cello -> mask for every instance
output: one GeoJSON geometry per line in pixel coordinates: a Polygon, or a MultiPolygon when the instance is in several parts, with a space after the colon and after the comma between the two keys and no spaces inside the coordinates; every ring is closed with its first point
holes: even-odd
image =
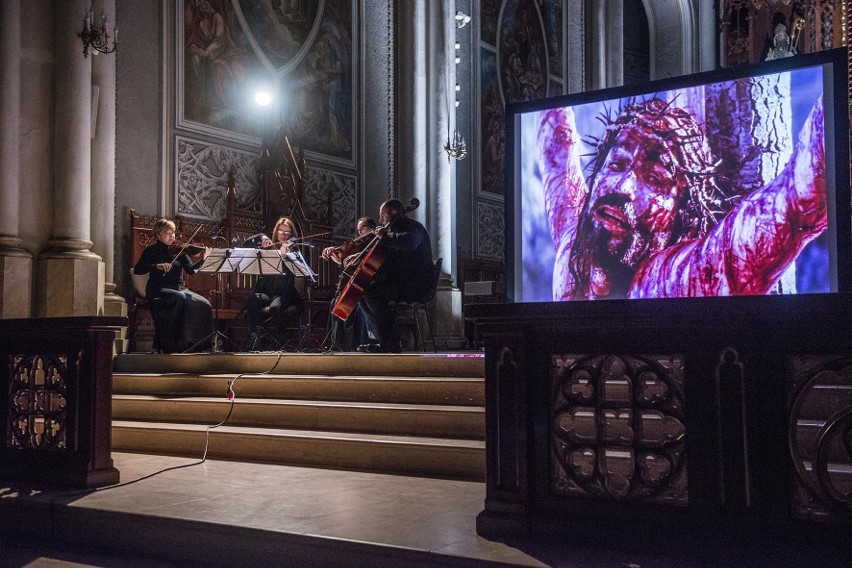
{"type": "MultiPolygon", "coordinates": [[[[347,283],[343,286],[336,302],[331,311],[333,315],[344,321],[351,315],[367,287],[388,256],[389,250],[385,247],[380,247],[381,236],[373,236],[360,253],[357,261],[352,265],[354,269],[347,283]]],[[[421,202],[416,198],[412,198],[409,205],[404,210],[406,214],[418,208],[421,202]]],[[[366,241],[365,236],[342,244],[339,249],[352,251],[352,244],[362,240],[366,241]]],[[[341,271],[341,285],[347,274],[347,267],[341,271]]],[[[387,229],[390,223],[379,227],[387,229]]]]}

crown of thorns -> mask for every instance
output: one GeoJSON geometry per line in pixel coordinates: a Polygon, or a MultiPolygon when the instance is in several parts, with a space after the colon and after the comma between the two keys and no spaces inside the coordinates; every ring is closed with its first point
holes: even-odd
{"type": "Polygon", "coordinates": [[[607,110],[596,118],[605,124],[604,134],[599,138],[590,137],[585,141],[596,149],[592,153],[595,157],[589,166],[591,170],[590,183],[596,177],[622,130],[626,128],[638,130],[644,138],[657,142],[662,150],[659,154],[660,162],[686,186],[690,203],[686,205],[698,213],[702,233],[714,225],[725,214],[725,200],[713,179],[718,165],[712,162],[712,157],[704,135],[692,116],[685,110],[658,98],[643,101],[630,100],[614,118],[607,110]]]}

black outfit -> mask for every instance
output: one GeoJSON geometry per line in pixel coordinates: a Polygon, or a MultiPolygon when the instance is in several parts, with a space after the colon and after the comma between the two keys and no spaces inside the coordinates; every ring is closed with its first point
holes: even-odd
{"type": "Polygon", "coordinates": [[[366,289],[359,304],[366,315],[375,327],[380,351],[387,352],[400,352],[399,332],[394,320],[394,311],[389,304],[392,301],[425,301],[433,275],[433,267],[431,243],[428,233],[423,225],[417,221],[400,215],[388,227],[387,232],[381,240],[378,246],[388,248],[388,255],[366,289]]]}
{"type": "Polygon", "coordinates": [[[193,264],[187,255],[182,255],[173,262],[173,255],[169,253],[169,247],[159,240],[145,249],[134,268],[134,274],[150,274],[146,287],[146,296],[154,323],[155,332],[153,346],[156,351],[164,353],[182,352],[194,346],[194,351],[204,351],[209,350],[213,329],[211,304],[206,298],[188,289],[182,279],[183,270],[192,275],[203,264],[203,260],[193,264]],[[173,263],[170,271],[164,272],[155,267],[160,263],[173,263]],[[209,339],[206,343],[197,344],[205,339],[209,339]]]}
{"type": "Polygon", "coordinates": [[[377,341],[377,335],[372,322],[365,315],[360,305],[356,305],[352,312],[345,321],[333,315],[331,311],[339,299],[339,294],[332,299],[329,308],[329,315],[331,346],[332,351],[354,351],[361,345],[377,341]]]}
{"type": "MultiPolygon", "coordinates": [[[[258,337],[258,326],[268,321],[270,334],[275,335],[284,330],[288,319],[298,319],[304,309],[304,302],[295,286],[295,276],[288,271],[281,274],[259,276],[252,295],[248,297],[246,304],[248,333],[247,347],[252,350],[268,347],[274,349],[280,348],[280,341],[275,341],[276,345],[262,345],[258,337]]],[[[245,246],[252,248],[259,246],[264,235],[260,234],[252,237],[245,242],[245,246]]]]}

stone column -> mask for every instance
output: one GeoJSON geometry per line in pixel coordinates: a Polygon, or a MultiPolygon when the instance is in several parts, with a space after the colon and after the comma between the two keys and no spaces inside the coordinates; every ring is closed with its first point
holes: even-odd
{"type": "MultiPolygon", "coordinates": [[[[105,298],[107,315],[126,315],[126,304],[123,313],[111,313],[109,305],[117,303],[125,304],[123,298],[115,294],[114,253],[115,231],[115,183],[116,131],[116,56],[112,54],[93,57],[93,93],[97,93],[93,107],[95,113],[92,117],[92,229],[93,251],[101,257],[105,264],[105,298]]],[[[116,21],[116,0],[102,0],[101,4],[108,23],[113,25],[116,21]]]]}
{"type": "Polygon", "coordinates": [[[32,255],[22,248],[22,240],[19,235],[20,201],[20,77],[21,55],[20,32],[21,0],[4,0],[0,5],[0,57],[0,114],[0,170],[4,179],[0,187],[0,318],[26,318],[31,317],[32,255]]]}
{"type": "MultiPolygon", "coordinates": [[[[405,201],[412,196],[421,200],[421,208],[410,215],[423,222],[429,231],[433,244],[433,253],[443,258],[444,274],[450,274],[455,262],[456,248],[454,236],[456,211],[453,169],[442,147],[453,124],[454,94],[454,45],[455,38],[454,3],[422,0],[403,0],[395,4],[396,104],[396,195],[405,201]]],[[[439,346],[454,347],[464,345],[460,290],[454,288],[451,278],[442,277],[435,299],[436,328],[435,333],[439,346]]]]}
{"type": "MultiPolygon", "coordinates": [[[[92,122],[92,192],[91,223],[93,251],[103,259],[105,267],[104,296],[104,316],[127,316],[128,308],[126,301],[116,293],[115,262],[114,248],[116,235],[115,213],[116,107],[116,54],[103,54],[92,58],[93,111],[92,122]]],[[[108,28],[115,26],[117,19],[115,0],[101,0],[100,6],[108,23],[108,28]]],[[[126,327],[118,336],[117,352],[126,352],[126,327]]]]}
{"type": "MultiPolygon", "coordinates": [[[[42,317],[55,317],[81,315],[103,315],[104,265],[99,256],[91,252],[91,157],[92,55],[84,58],[79,33],[83,19],[90,7],[90,0],[68,0],[55,4],[54,22],[55,38],[55,80],[57,97],[55,101],[54,204],[53,232],[46,251],[38,259],[36,315],[42,317]]],[[[98,205],[113,208],[113,203],[98,205]]]]}

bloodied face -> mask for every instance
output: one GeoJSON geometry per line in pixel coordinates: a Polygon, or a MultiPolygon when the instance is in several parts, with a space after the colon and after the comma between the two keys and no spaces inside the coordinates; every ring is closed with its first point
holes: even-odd
{"type": "Polygon", "coordinates": [[[683,192],[676,180],[670,160],[665,160],[667,151],[664,144],[643,130],[629,127],[621,130],[596,177],[590,198],[590,206],[584,221],[584,230],[593,233],[594,262],[615,263],[634,268],[651,254],[665,248],[671,241],[678,209],[683,198],[683,192]]]}

